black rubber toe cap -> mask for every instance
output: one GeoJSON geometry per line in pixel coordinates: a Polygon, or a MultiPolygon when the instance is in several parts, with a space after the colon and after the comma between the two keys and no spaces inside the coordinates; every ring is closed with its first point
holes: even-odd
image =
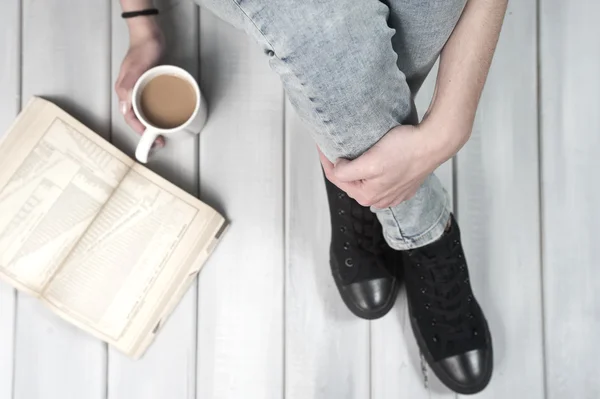
{"type": "Polygon", "coordinates": [[[454,390],[459,393],[466,394],[473,394],[481,391],[486,387],[490,380],[492,373],[492,351],[488,349],[483,349],[479,350],[473,350],[468,352],[443,359],[436,364],[450,381],[444,381],[454,390]]]}
{"type": "Polygon", "coordinates": [[[342,296],[346,304],[354,314],[361,318],[372,319],[383,317],[393,306],[397,297],[398,291],[398,283],[396,279],[390,278],[381,278],[355,283],[342,287],[342,296]]]}

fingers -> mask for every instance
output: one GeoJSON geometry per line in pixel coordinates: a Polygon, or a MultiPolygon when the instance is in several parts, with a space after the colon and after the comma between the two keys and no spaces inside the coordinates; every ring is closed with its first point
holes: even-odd
{"type": "MultiPolygon", "coordinates": [[[[395,206],[394,203],[394,201],[389,199],[383,199],[373,204],[372,206],[377,209],[383,209],[395,206]]],[[[400,203],[401,201],[397,202],[400,203]]]]}
{"type": "Polygon", "coordinates": [[[115,84],[115,91],[119,100],[119,108],[125,120],[130,127],[139,134],[142,134],[145,129],[143,125],[137,118],[134,113],[132,107],[132,92],[135,84],[138,78],[139,73],[133,73],[132,69],[125,60],[121,68],[120,74],[115,84]]]}
{"type": "Polygon", "coordinates": [[[126,104],[122,104],[122,111],[126,110],[123,115],[126,122],[135,132],[141,135],[145,130],[145,126],[139,121],[130,105],[126,104]]]}
{"type": "Polygon", "coordinates": [[[412,199],[416,194],[417,190],[408,192],[408,194],[403,194],[399,196],[397,195],[388,195],[377,201],[374,204],[370,205],[377,209],[383,209],[397,206],[403,202],[412,199]]]}
{"type": "Polygon", "coordinates": [[[354,186],[348,194],[350,196],[363,206],[367,206],[381,209],[393,207],[411,198],[415,195],[418,188],[408,187],[395,188],[393,187],[387,188],[385,184],[379,180],[375,179],[361,181],[362,183],[360,187],[354,186]]]}
{"type": "Polygon", "coordinates": [[[120,73],[115,84],[115,91],[120,102],[131,102],[131,93],[135,84],[141,73],[133,70],[131,63],[126,59],[121,67],[120,73]]]}
{"type": "Polygon", "coordinates": [[[360,186],[361,182],[343,182],[336,178],[335,174],[334,174],[336,166],[323,154],[321,150],[317,147],[317,149],[319,156],[326,178],[339,188],[345,192],[352,197],[350,193],[352,191],[356,191],[356,187],[360,186]]]}
{"type": "Polygon", "coordinates": [[[353,198],[361,205],[366,207],[374,205],[382,201],[383,195],[379,192],[381,191],[377,188],[377,184],[372,181],[360,181],[360,183],[353,184],[349,191],[346,193],[353,198]]]}
{"type": "Polygon", "coordinates": [[[317,150],[319,155],[320,161],[323,167],[325,174],[328,178],[332,173],[334,168],[334,164],[324,155],[318,146],[317,145],[317,150]]]}
{"type": "Polygon", "coordinates": [[[400,194],[389,191],[378,177],[383,173],[383,168],[379,162],[375,159],[375,153],[369,151],[358,158],[352,161],[344,159],[337,160],[335,164],[326,157],[319,148],[317,148],[322,166],[327,179],[344,191],[361,205],[367,207],[372,206],[379,209],[382,209],[395,206],[404,201],[411,198],[416,194],[416,190],[400,194]]]}
{"type": "MultiPolygon", "coordinates": [[[[144,134],[145,127],[136,116],[133,110],[131,101],[132,91],[137,79],[135,74],[125,72],[125,66],[123,66],[121,73],[115,84],[115,91],[119,100],[119,109],[123,116],[125,121],[133,131],[140,135],[144,134]]],[[[156,147],[161,148],[165,146],[165,141],[163,137],[159,137],[154,144],[156,147]]]]}
{"type": "MultiPolygon", "coordinates": [[[[356,161],[349,161],[345,159],[338,159],[335,164],[328,159],[317,146],[317,149],[319,156],[326,178],[356,201],[363,206],[368,206],[380,200],[374,196],[374,190],[368,190],[365,186],[365,181],[361,179],[353,179],[345,181],[339,178],[338,169],[356,161]]],[[[344,171],[341,176],[346,176],[344,171]]]]}
{"type": "Polygon", "coordinates": [[[154,141],[154,146],[157,148],[162,148],[166,145],[165,140],[162,136],[158,138],[157,138],[155,142],[154,141]]]}
{"type": "MultiPolygon", "coordinates": [[[[120,78],[115,85],[115,91],[119,100],[119,109],[126,121],[128,121],[128,115],[131,113],[134,117],[132,109],[131,95],[133,88],[133,84],[129,87],[126,81],[120,78]]],[[[136,130],[133,126],[129,125],[136,130]]],[[[129,119],[131,119],[130,115],[129,119]]]]}
{"type": "MultiPolygon", "coordinates": [[[[130,107],[125,114],[124,118],[126,122],[137,134],[141,135],[145,132],[145,127],[137,118],[130,107]]],[[[165,139],[161,135],[154,143],[154,147],[161,148],[165,146],[165,139]]]]}
{"type": "Polygon", "coordinates": [[[133,111],[131,98],[134,85],[137,78],[134,77],[132,73],[128,73],[125,63],[122,67],[120,75],[115,84],[115,91],[119,100],[119,108],[126,122],[136,133],[141,134],[144,132],[145,128],[143,124],[138,120],[133,111]]]}
{"type": "Polygon", "coordinates": [[[381,163],[374,148],[373,148],[354,160],[340,159],[335,166],[335,177],[342,182],[349,182],[370,179],[380,175],[383,173],[383,164],[381,163]]]}

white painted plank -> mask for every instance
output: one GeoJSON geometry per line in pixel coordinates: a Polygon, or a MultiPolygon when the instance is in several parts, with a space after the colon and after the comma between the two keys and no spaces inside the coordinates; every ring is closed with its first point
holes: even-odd
{"type": "MultiPolygon", "coordinates": [[[[428,398],[452,398],[456,396],[440,383],[422,358],[412,331],[406,301],[406,292],[403,286],[395,306],[389,314],[381,320],[372,322],[371,350],[372,378],[372,398],[393,399],[404,397],[413,399],[428,398]]],[[[429,106],[435,88],[437,65],[429,74],[416,98],[416,104],[419,116],[423,116],[429,106]]],[[[452,171],[452,161],[448,161],[439,168],[436,172],[449,194],[451,201],[453,188],[452,171]]]]}
{"type": "MultiPolygon", "coordinates": [[[[108,63],[109,47],[109,3],[103,0],[49,0],[45,1],[23,0],[23,69],[22,74],[23,104],[33,95],[42,95],[56,102],[97,131],[106,135],[109,126],[110,74],[108,63]]],[[[15,399],[58,398],[105,398],[106,349],[104,344],[58,318],[32,297],[20,293],[18,300],[15,376],[15,399]]]]}
{"type": "Polygon", "coordinates": [[[308,130],[288,102],[286,109],[286,238],[287,245],[286,278],[286,399],[368,398],[370,382],[369,363],[369,323],[354,316],[345,306],[334,283],[329,264],[329,251],[331,228],[323,175],[315,145],[308,130]]]}
{"type": "Polygon", "coordinates": [[[0,53],[2,56],[2,62],[0,66],[0,138],[4,135],[16,117],[20,109],[20,91],[21,87],[20,83],[21,71],[20,73],[21,45],[21,40],[20,33],[21,29],[20,0],[9,0],[3,2],[0,6],[0,24],[3,34],[0,38],[0,53]]]}
{"type": "Polygon", "coordinates": [[[477,398],[517,398],[544,399],[541,296],[538,169],[537,110],[536,89],[536,6],[534,1],[510,3],[497,51],[481,102],[471,140],[458,155],[457,183],[458,218],[461,228],[474,291],[487,317],[493,338],[495,370],[491,383],[477,398]]]}
{"type": "Polygon", "coordinates": [[[284,281],[283,224],[283,92],[279,79],[269,68],[264,53],[245,35],[219,20],[207,11],[201,11],[201,86],[207,95],[209,106],[209,121],[201,135],[200,154],[201,195],[204,200],[222,209],[232,223],[226,237],[199,277],[198,364],[197,398],[224,398],[267,399],[281,398],[283,394],[283,287],[284,281]]]}
{"type": "MultiPolygon", "coordinates": [[[[21,47],[20,36],[21,24],[19,0],[10,0],[3,2],[0,6],[0,24],[3,28],[3,34],[0,38],[0,54],[3,60],[0,66],[0,140],[20,110],[20,69],[21,47]]],[[[13,387],[13,357],[15,333],[14,327],[15,321],[16,291],[6,284],[0,282],[0,398],[11,398],[13,387]]]]}
{"type": "Polygon", "coordinates": [[[600,223],[600,188],[597,183],[600,167],[600,79],[598,73],[600,69],[600,26],[597,20],[600,9],[600,3],[580,0],[565,2],[554,0],[542,0],[541,5],[541,94],[543,205],[544,242],[543,247],[546,350],[548,399],[559,399],[568,397],[590,399],[600,397],[600,382],[596,365],[600,355],[600,348],[596,343],[600,330],[600,278],[598,256],[598,227],[600,223]]]}
{"type": "MultiPolygon", "coordinates": [[[[196,358],[196,285],[194,284],[169,319],[144,357],[138,361],[132,361],[116,350],[109,349],[108,378],[108,391],[110,399],[158,399],[171,398],[176,399],[195,398],[196,358]]],[[[162,10],[159,19],[167,38],[168,53],[163,62],[183,67],[195,76],[197,75],[198,61],[197,8],[191,1],[161,0],[154,3],[162,10]]],[[[150,159],[148,166],[153,170],[193,195],[198,195],[198,137],[190,135],[168,141],[166,147],[155,153],[150,159]]],[[[112,83],[117,79],[121,63],[128,48],[128,34],[126,25],[120,16],[121,10],[118,0],[113,0],[112,27],[112,83]]],[[[119,111],[118,100],[113,92],[112,111],[112,142],[119,148],[132,156],[139,137],[127,127],[119,111]]]]}

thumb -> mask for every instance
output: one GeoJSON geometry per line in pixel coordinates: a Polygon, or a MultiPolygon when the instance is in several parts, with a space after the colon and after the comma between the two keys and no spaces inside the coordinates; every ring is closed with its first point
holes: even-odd
{"type": "Polygon", "coordinates": [[[126,115],[128,111],[133,107],[131,101],[133,88],[137,79],[134,74],[130,73],[126,73],[119,78],[115,86],[115,91],[119,100],[119,108],[122,114],[126,115]]]}
{"type": "Polygon", "coordinates": [[[128,112],[132,111],[132,107],[131,100],[121,100],[119,103],[119,109],[123,116],[125,116],[129,113],[128,112]]]}
{"type": "Polygon", "coordinates": [[[317,150],[319,155],[320,161],[322,165],[324,172],[327,176],[331,176],[331,172],[332,173],[334,168],[334,164],[326,157],[318,146],[317,145],[317,150]]]}
{"type": "Polygon", "coordinates": [[[381,168],[373,152],[369,150],[359,157],[353,160],[340,159],[336,164],[334,170],[334,176],[340,181],[345,182],[349,182],[363,180],[371,178],[381,174],[381,168]]]}

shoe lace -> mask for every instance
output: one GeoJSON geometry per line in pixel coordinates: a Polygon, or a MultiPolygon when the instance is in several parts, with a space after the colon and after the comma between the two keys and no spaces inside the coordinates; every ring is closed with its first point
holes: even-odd
{"type": "Polygon", "coordinates": [[[375,260],[378,266],[383,269],[386,273],[389,273],[382,256],[386,248],[386,244],[381,227],[377,219],[376,215],[371,212],[370,209],[350,200],[345,193],[338,193],[338,199],[342,200],[347,199],[347,211],[339,207],[338,214],[348,221],[347,225],[341,226],[342,231],[347,237],[347,241],[344,245],[344,249],[348,250],[351,247],[359,248],[364,252],[362,256],[355,251],[354,255],[346,259],[346,265],[350,266],[348,261],[352,261],[353,256],[366,260],[375,260]]]}
{"type": "Polygon", "coordinates": [[[446,343],[470,338],[473,334],[477,335],[477,331],[472,329],[470,321],[474,316],[469,310],[473,298],[468,288],[469,280],[465,273],[466,267],[462,250],[459,240],[449,240],[448,248],[442,254],[428,251],[427,246],[409,251],[409,255],[415,259],[422,283],[421,293],[429,300],[424,306],[433,314],[432,325],[437,332],[434,336],[434,341],[444,339],[446,343]]]}

